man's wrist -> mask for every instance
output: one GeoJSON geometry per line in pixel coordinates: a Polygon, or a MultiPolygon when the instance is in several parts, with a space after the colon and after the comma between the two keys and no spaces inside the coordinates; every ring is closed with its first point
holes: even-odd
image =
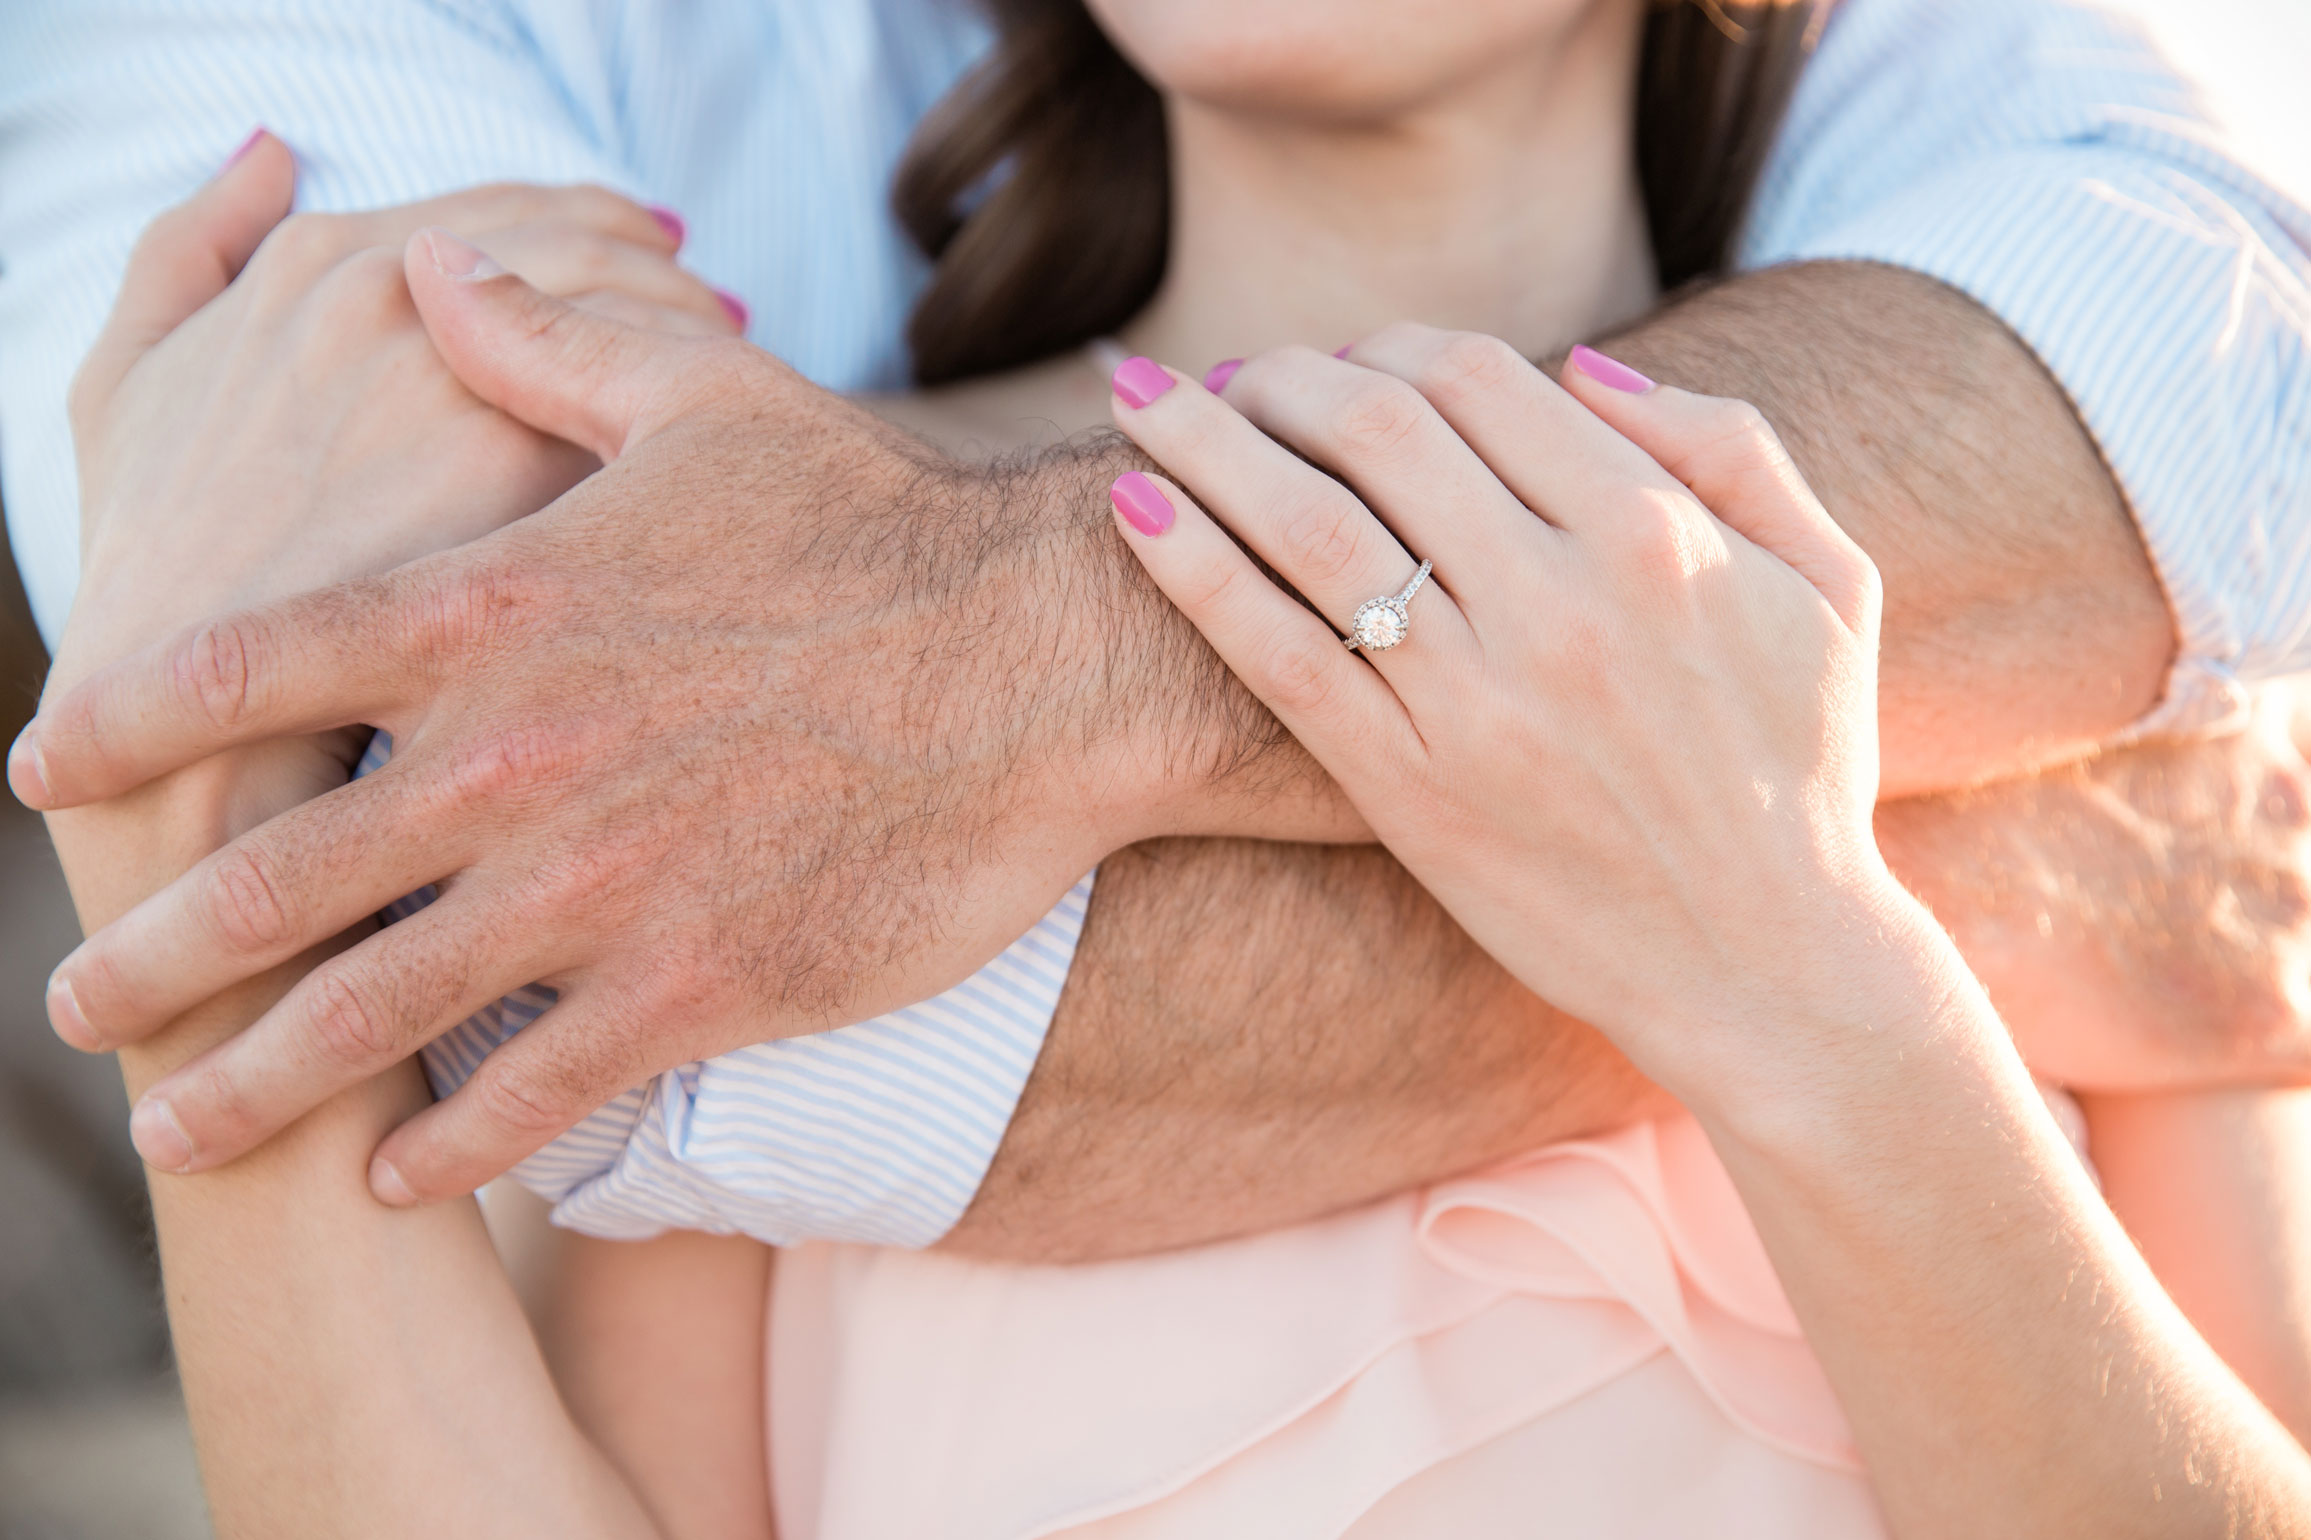
{"type": "Polygon", "coordinates": [[[1117,475],[1149,466],[1145,456],[1118,436],[1105,435],[1047,457],[1024,476],[996,473],[989,490],[1030,507],[1038,538],[1025,598],[1043,618],[1028,639],[1041,658],[1022,660],[1054,671],[1043,757],[1066,804],[1095,824],[1103,853],[1145,840],[1169,836],[1248,837],[1315,842],[1368,841],[1362,820],[1312,758],[1239,681],[1133,560],[1113,528],[1108,492],[1117,475]]]}

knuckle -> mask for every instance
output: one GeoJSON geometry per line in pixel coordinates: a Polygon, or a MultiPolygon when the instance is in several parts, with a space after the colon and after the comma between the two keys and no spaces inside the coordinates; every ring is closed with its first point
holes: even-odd
{"type": "Polygon", "coordinates": [[[403,641],[419,657],[450,658],[494,653],[527,628],[545,598],[541,583],[505,563],[492,563],[451,571],[421,585],[407,610],[409,633],[403,641]]]}
{"type": "Polygon", "coordinates": [[[1375,375],[1355,388],[1342,406],[1333,428],[1335,441],[1344,453],[1368,460],[1398,455],[1417,440],[1426,419],[1427,405],[1423,397],[1409,385],[1392,377],[1375,375]]]}
{"type": "Polygon", "coordinates": [[[1286,512],[1278,528],[1278,544],[1287,564],[1282,575],[1305,593],[1314,588],[1339,588],[1356,573],[1360,551],[1355,522],[1342,494],[1312,496],[1286,512]]]}
{"type": "Polygon", "coordinates": [[[1520,372],[1530,367],[1514,349],[1496,337],[1465,332],[1449,334],[1431,351],[1416,380],[1427,398],[1441,405],[1449,405],[1497,393],[1507,388],[1520,372]]]}
{"type": "Polygon", "coordinates": [[[569,1107],[572,1100],[568,1088],[541,1079],[525,1065],[497,1065],[493,1074],[488,1063],[467,1088],[477,1101],[476,1111],[488,1123],[529,1143],[542,1143],[562,1131],[584,1109],[569,1107]]]}
{"type": "Polygon", "coordinates": [[[449,794],[453,803],[491,802],[564,784],[584,760],[579,736],[534,723],[523,723],[494,732],[479,742],[460,749],[449,775],[449,794]]]}
{"type": "Polygon", "coordinates": [[[1295,714],[1318,714],[1328,705],[1334,693],[1338,659],[1331,655],[1336,643],[1320,643],[1317,637],[1295,627],[1292,634],[1277,638],[1270,651],[1269,679],[1272,702],[1282,711],[1295,714]]]}
{"type": "Polygon", "coordinates": [[[314,976],[309,1019],[315,1041],[326,1059],[349,1069],[364,1069],[392,1060],[399,1055],[398,1037],[388,1016],[345,971],[332,969],[314,976]]]}
{"type": "Polygon", "coordinates": [[[268,270],[286,269],[294,273],[312,274],[336,263],[346,249],[352,224],[344,216],[307,211],[292,214],[273,229],[259,246],[259,259],[268,270]]]}
{"type": "Polygon", "coordinates": [[[210,878],[207,908],[218,936],[229,949],[242,954],[256,955],[272,952],[291,942],[293,920],[279,881],[261,845],[243,844],[224,852],[210,878]]]}
{"type": "Polygon", "coordinates": [[[208,727],[221,734],[232,734],[249,721],[255,709],[259,678],[269,652],[261,625],[249,616],[228,616],[204,622],[172,657],[176,690],[181,701],[208,727]]]}

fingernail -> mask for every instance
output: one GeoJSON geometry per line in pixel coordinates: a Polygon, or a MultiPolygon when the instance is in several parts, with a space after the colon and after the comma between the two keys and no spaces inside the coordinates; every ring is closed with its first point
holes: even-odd
{"type": "Polygon", "coordinates": [[[1221,394],[1245,361],[1239,357],[1219,362],[1207,373],[1202,382],[1205,389],[1212,394],[1221,394]]]}
{"type": "Polygon", "coordinates": [[[670,208],[653,204],[647,209],[679,250],[686,238],[686,223],[680,215],[670,208]]]}
{"type": "Polygon", "coordinates": [[[266,135],[268,131],[265,127],[259,126],[250,133],[227,158],[220,170],[228,170],[246,157],[266,135]]]}
{"type": "Polygon", "coordinates": [[[1145,475],[1135,471],[1120,476],[1111,487],[1111,502],[1124,517],[1142,536],[1155,537],[1164,534],[1174,523],[1175,510],[1160,488],[1145,475]]]}
{"type": "Polygon", "coordinates": [[[93,1030],[79,1005],[73,986],[60,969],[51,976],[45,995],[45,1004],[53,1030],[69,1045],[86,1052],[103,1051],[103,1041],[93,1030]]]}
{"type": "Polygon", "coordinates": [[[728,291],[717,288],[713,291],[733,322],[742,333],[747,329],[750,318],[750,307],[736,295],[728,291]]]}
{"type": "Polygon", "coordinates": [[[1110,386],[1128,405],[1136,409],[1145,407],[1173,387],[1175,380],[1162,366],[1143,356],[1135,356],[1125,360],[1114,372],[1110,386]]]}
{"type": "Polygon", "coordinates": [[[166,1100],[149,1096],[138,1103],[132,1114],[130,1125],[132,1142],[140,1155],[150,1165],[165,1172],[182,1173],[194,1158],[192,1144],[166,1100]]]}
{"type": "Polygon", "coordinates": [[[8,759],[7,773],[10,784],[20,801],[33,808],[44,808],[50,800],[51,791],[41,750],[33,739],[31,726],[27,727],[13,743],[8,759]]]}
{"type": "Polygon", "coordinates": [[[368,1179],[373,1194],[380,1202],[392,1207],[408,1207],[417,1204],[417,1197],[396,1167],[389,1161],[380,1156],[373,1158],[369,1168],[368,1179]]]}
{"type": "Polygon", "coordinates": [[[1570,360],[1576,369],[1610,388],[1627,393],[1642,393],[1654,388],[1656,382],[1624,364],[1585,345],[1576,345],[1571,351],[1570,360]]]}
{"type": "Polygon", "coordinates": [[[1343,361],[1347,360],[1354,344],[1347,344],[1334,351],[1332,356],[1343,361]]]}
{"type": "Polygon", "coordinates": [[[437,270],[447,277],[465,282],[477,282],[503,275],[507,270],[478,248],[443,229],[435,228],[424,232],[437,270]]]}

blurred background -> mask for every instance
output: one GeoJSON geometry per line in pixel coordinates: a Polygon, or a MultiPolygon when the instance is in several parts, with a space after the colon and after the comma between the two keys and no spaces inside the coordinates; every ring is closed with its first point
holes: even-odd
{"type": "MultiPolygon", "coordinates": [[[[68,895],[39,817],[0,794],[0,1540],[198,1540],[206,1535],[190,1441],[169,1363],[143,1179],[126,1134],[126,1100],[114,1065],[67,1049],[48,1029],[42,1002],[46,977],[80,937],[68,895]]],[[[0,744],[11,740],[32,712],[47,662],[11,562],[0,561],[0,744]]]]}

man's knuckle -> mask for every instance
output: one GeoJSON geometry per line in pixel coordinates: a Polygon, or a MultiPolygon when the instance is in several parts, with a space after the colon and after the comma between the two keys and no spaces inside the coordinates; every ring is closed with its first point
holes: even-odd
{"type": "Polygon", "coordinates": [[[455,805],[493,802],[563,785],[584,760],[577,737],[539,722],[522,722],[499,729],[458,750],[448,781],[449,800],[455,805]]]}
{"type": "Polygon", "coordinates": [[[249,616],[228,616],[205,622],[194,631],[172,659],[178,696],[201,722],[219,734],[231,734],[245,725],[254,713],[270,650],[261,624],[249,616]]]}
{"type": "Polygon", "coordinates": [[[389,1013],[362,986],[342,971],[332,969],[314,977],[310,1020],[316,1042],[326,1058],[345,1068],[364,1069],[389,1061],[399,1054],[399,1038],[389,1013]]]}
{"type": "Polygon", "coordinates": [[[231,951],[245,955],[269,954],[290,943],[295,921],[272,861],[260,845],[245,844],[224,852],[212,872],[206,906],[218,936],[231,951]]]}
{"type": "Polygon", "coordinates": [[[571,1106],[570,1090],[556,1079],[543,1078],[528,1066],[504,1065],[477,1075],[471,1086],[483,1120],[526,1141],[540,1142],[562,1131],[584,1108],[571,1106]]]}

